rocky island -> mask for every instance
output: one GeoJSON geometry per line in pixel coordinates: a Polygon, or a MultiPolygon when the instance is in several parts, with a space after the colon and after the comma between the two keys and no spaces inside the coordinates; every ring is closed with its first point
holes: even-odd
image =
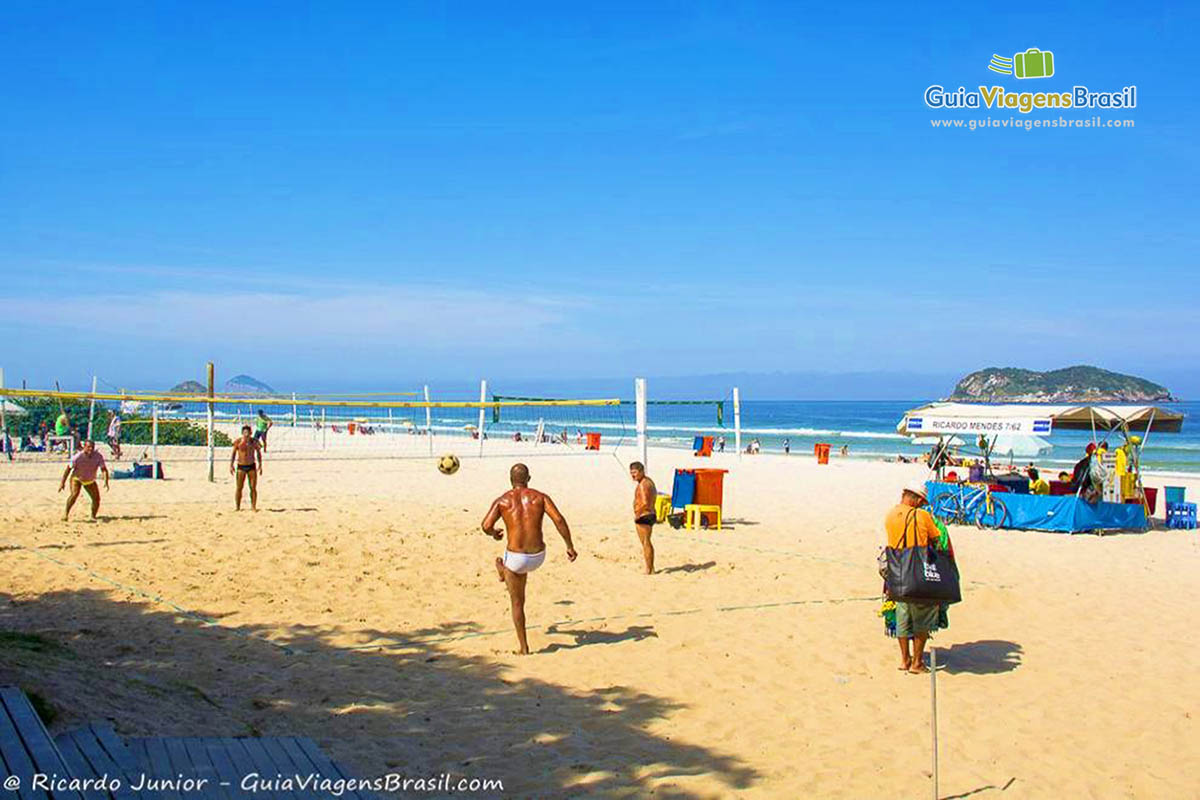
{"type": "Polygon", "coordinates": [[[1014,368],[991,367],[971,373],[960,380],[949,400],[979,402],[1070,403],[1100,402],[1121,403],[1149,403],[1170,401],[1174,399],[1166,387],[1143,378],[1118,373],[1092,366],[1081,365],[1043,372],[1014,368]]]}

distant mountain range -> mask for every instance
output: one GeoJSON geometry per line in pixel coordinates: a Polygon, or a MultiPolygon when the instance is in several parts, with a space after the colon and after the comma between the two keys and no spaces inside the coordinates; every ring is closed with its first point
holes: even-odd
{"type": "MultiPolygon", "coordinates": [[[[251,395],[265,395],[276,394],[275,390],[265,383],[245,374],[240,374],[226,382],[220,390],[219,394],[244,396],[251,395]]],[[[192,380],[185,380],[175,385],[169,390],[169,394],[207,394],[207,388],[205,384],[192,380]]]]}
{"type": "Polygon", "coordinates": [[[1080,365],[1046,372],[1038,372],[1024,369],[991,367],[971,373],[960,380],[950,398],[952,400],[983,402],[1104,402],[1145,403],[1170,401],[1174,398],[1166,387],[1143,378],[1114,372],[1091,366],[1080,365]]]}

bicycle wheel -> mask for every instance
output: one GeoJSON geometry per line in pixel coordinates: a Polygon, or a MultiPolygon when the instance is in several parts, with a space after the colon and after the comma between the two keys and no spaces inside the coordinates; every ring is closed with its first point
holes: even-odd
{"type": "Polygon", "coordinates": [[[1009,512],[1004,502],[993,495],[990,499],[990,510],[988,501],[981,502],[975,516],[975,523],[980,528],[995,530],[1005,527],[1009,520],[1009,512]]]}
{"type": "Polygon", "coordinates": [[[929,510],[932,515],[946,523],[952,524],[960,522],[963,516],[963,509],[959,493],[946,492],[937,496],[929,506],[929,510]]]}

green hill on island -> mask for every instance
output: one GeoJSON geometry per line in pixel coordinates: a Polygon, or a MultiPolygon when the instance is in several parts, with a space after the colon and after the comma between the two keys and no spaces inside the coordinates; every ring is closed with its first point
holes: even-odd
{"type": "Polygon", "coordinates": [[[1025,369],[991,367],[971,373],[960,380],[949,400],[986,402],[1108,402],[1141,403],[1168,401],[1174,399],[1166,387],[1143,378],[1118,373],[1091,366],[1080,365],[1044,372],[1039,372],[1025,369]]]}
{"type": "Polygon", "coordinates": [[[185,380],[172,387],[167,394],[207,394],[207,389],[205,385],[194,380],[185,380]]]}

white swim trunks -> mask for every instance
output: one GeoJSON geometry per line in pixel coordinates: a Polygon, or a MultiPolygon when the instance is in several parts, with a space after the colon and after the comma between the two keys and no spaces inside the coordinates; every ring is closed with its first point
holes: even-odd
{"type": "Polygon", "coordinates": [[[504,566],[510,571],[517,574],[526,574],[534,571],[542,565],[545,559],[546,551],[544,550],[533,554],[513,552],[506,550],[503,559],[504,566]]]}

